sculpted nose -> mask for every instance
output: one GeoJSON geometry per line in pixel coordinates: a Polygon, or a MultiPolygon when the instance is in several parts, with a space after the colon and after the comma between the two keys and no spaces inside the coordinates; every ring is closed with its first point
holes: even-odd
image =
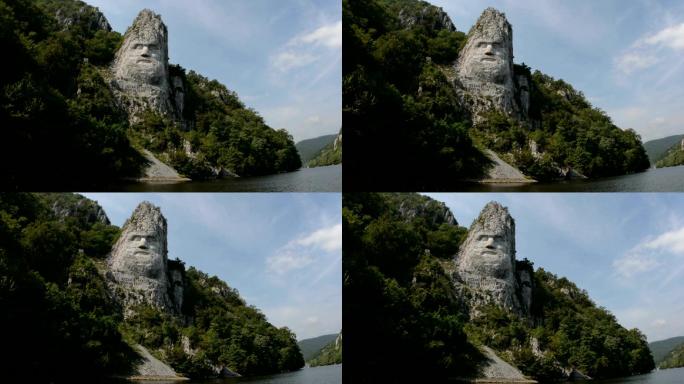
{"type": "Polygon", "coordinates": [[[494,247],[494,241],[492,237],[487,238],[486,247],[487,248],[493,249],[494,247]]]}
{"type": "Polygon", "coordinates": [[[488,55],[493,55],[493,45],[491,44],[487,44],[485,48],[485,54],[488,55]]]}
{"type": "Polygon", "coordinates": [[[140,239],[139,248],[143,249],[147,249],[147,240],[144,238],[140,239]]]}
{"type": "Polygon", "coordinates": [[[144,57],[148,57],[149,55],[149,48],[146,46],[145,45],[142,49],[141,55],[144,57]]]}

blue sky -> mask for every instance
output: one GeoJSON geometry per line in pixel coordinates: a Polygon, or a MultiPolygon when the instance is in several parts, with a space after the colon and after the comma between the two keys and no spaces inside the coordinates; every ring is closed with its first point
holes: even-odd
{"type": "Polygon", "coordinates": [[[89,4],[99,7],[116,31],[124,33],[140,10],[146,7],[160,14],[169,30],[169,62],[182,65],[212,79],[216,79],[238,94],[244,103],[258,112],[272,128],[286,128],[297,141],[326,134],[337,133],[341,125],[341,0],[191,0],[85,0],[89,4]]]}
{"type": "Polygon", "coordinates": [[[140,202],[146,200],[160,207],[167,220],[169,259],[178,258],[206,273],[217,276],[239,291],[248,304],[256,306],[265,314],[271,323],[279,327],[286,326],[293,330],[299,339],[314,337],[324,334],[337,333],[342,329],[341,232],[341,197],[339,193],[223,193],[219,194],[197,193],[138,194],[134,193],[85,193],[84,195],[99,202],[114,225],[121,226],[140,202]]]}
{"type": "Polygon", "coordinates": [[[470,0],[466,1],[430,0],[433,4],[443,7],[459,30],[467,32],[485,8],[492,6],[504,12],[513,27],[515,63],[522,62],[551,76],[565,80],[584,93],[593,105],[606,111],[620,128],[634,128],[645,141],[670,135],[684,133],[684,112],[682,108],[684,95],[684,3],[680,0],[523,0],[470,0]]]}
{"type": "Polygon", "coordinates": [[[514,194],[473,194],[469,193],[451,194],[426,194],[437,200],[445,202],[461,225],[468,227],[488,201],[497,201],[507,207],[516,223],[517,259],[527,258],[534,263],[535,268],[541,267],[557,275],[566,277],[588,292],[594,302],[612,312],[623,326],[630,328],[637,327],[652,341],[684,335],[684,195],[663,193],[609,194],[514,194]]]}

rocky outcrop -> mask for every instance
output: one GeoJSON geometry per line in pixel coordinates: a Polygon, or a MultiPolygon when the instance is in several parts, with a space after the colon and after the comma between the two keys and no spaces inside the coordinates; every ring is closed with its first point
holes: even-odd
{"type": "Polygon", "coordinates": [[[517,313],[521,307],[516,294],[515,257],[515,224],[507,209],[495,202],[489,202],[469,229],[468,235],[456,258],[457,279],[471,290],[473,298],[471,302],[473,309],[485,304],[491,303],[517,313]]]}
{"type": "Polygon", "coordinates": [[[488,170],[487,175],[482,179],[478,181],[482,183],[501,184],[528,183],[532,183],[536,182],[535,180],[527,177],[518,169],[507,163],[494,152],[490,150],[485,150],[485,152],[489,158],[493,161],[493,166],[488,170]]]}
{"type": "Polygon", "coordinates": [[[537,383],[537,381],[526,378],[519,370],[502,359],[490,348],[486,346],[482,348],[487,360],[482,368],[481,375],[474,381],[478,383],[537,383]]]}
{"type": "Polygon", "coordinates": [[[107,275],[108,282],[117,299],[125,309],[125,315],[131,315],[134,306],[141,304],[151,305],[168,313],[179,313],[182,305],[182,299],[183,290],[182,275],[169,270],[169,263],[167,259],[167,223],[159,208],[146,201],[137,206],[131,217],[125,222],[120,236],[107,259],[107,275]]]}
{"type": "Polygon", "coordinates": [[[445,203],[427,198],[425,198],[420,201],[403,200],[398,208],[400,215],[405,219],[410,221],[418,217],[422,218],[432,225],[436,226],[443,223],[451,225],[458,225],[458,223],[450,210],[445,203]]]}
{"type": "Polygon", "coordinates": [[[403,28],[410,28],[417,25],[421,25],[431,30],[440,30],[445,29],[451,31],[457,31],[453,23],[445,11],[441,7],[437,7],[427,3],[422,3],[422,7],[410,10],[406,8],[401,9],[398,14],[399,20],[403,28]]]}
{"type": "Polygon", "coordinates": [[[69,195],[61,194],[46,194],[45,198],[54,216],[61,220],[64,220],[69,217],[75,218],[85,226],[89,226],[98,223],[109,225],[110,222],[103,208],[96,202],[78,194],[69,195]]]}
{"type": "Polygon", "coordinates": [[[180,376],[168,365],[156,358],[144,347],[140,345],[136,345],[136,349],[142,359],[137,366],[133,375],[128,379],[135,380],[186,380],[188,379],[180,376]]]}
{"type": "Polygon", "coordinates": [[[150,152],[147,150],[142,150],[143,155],[147,161],[147,166],[144,168],[142,177],[136,179],[139,181],[147,182],[170,183],[188,181],[191,179],[182,176],[172,167],[164,163],[157,158],[150,152]]]}
{"type": "Polygon", "coordinates": [[[175,121],[180,121],[182,116],[184,97],[184,86],[181,79],[174,76],[172,80],[169,73],[168,52],[168,31],[160,16],[148,9],[143,9],[136,18],[133,24],[124,35],[124,40],[120,49],[116,54],[111,70],[113,76],[111,87],[115,95],[123,107],[127,110],[131,123],[137,123],[144,111],[150,110],[175,121]]]}
{"type": "Polygon", "coordinates": [[[463,104],[471,113],[475,123],[482,121],[482,115],[488,111],[495,110],[522,120],[526,117],[529,106],[529,85],[526,78],[514,78],[513,49],[513,31],[504,14],[493,8],[487,8],[469,32],[467,37],[467,41],[455,65],[457,74],[455,82],[455,86],[463,104]],[[520,88],[516,88],[516,81],[520,88]],[[521,103],[518,98],[523,99],[521,103]]]}
{"type": "Polygon", "coordinates": [[[72,3],[66,2],[61,3],[47,4],[48,11],[54,11],[54,17],[61,28],[65,30],[77,25],[81,26],[92,32],[99,30],[103,30],[109,32],[113,30],[106,17],[100,12],[98,8],[89,5],[81,1],[76,1],[72,3]],[[54,7],[58,7],[53,10],[54,7]]]}

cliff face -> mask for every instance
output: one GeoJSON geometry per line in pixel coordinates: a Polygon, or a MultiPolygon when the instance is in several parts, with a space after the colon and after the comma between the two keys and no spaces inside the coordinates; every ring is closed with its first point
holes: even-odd
{"type": "Polygon", "coordinates": [[[169,73],[168,50],[168,31],[160,16],[148,9],[144,9],[139,14],[124,36],[124,40],[116,56],[111,68],[113,78],[111,85],[114,92],[120,102],[128,112],[131,123],[139,121],[140,116],[145,110],[150,109],[164,116],[171,117],[175,120],[180,120],[182,116],[184,97],[184,85],[180,78],[170,77],[169,73]]]}
{"type": "Polygon", "coordinates": [[[487,8],[469,32],[466,44],[462,50],[455,66],[457,75],[455,84],[464,104],[472,113],[474,122],[480,121],[482,113],[492,110],[496,110],[519,119],[525,119],[529,106],[529,86],[526,76],[515,80],[513,61],[513,35],[512,26],[507,20],[504,14],[493,8],[487,8]],[[516,95],[521,96],[519,101],[516,95]]]}
{"type": "Polygon", "coordinates": [[[455,259],[456,269],[455,277],[457,289],[468,291],[470,299],[468,304],[471,310],[471,316],[478,315],[478,308],[489,303],[506,309],[522,317],[528,317],[531,306],[532,288],[532,282],[531,271],[527,269],[518,270],[518,264],[515,257],[515,223],[506,208],[495,202],[490,202],[484,208],[477,219],[473,223],[470,228],[466,239],[462,245],[455,259]]]}
{"type": "Polygon", "coordinates": [[[123,226],[121,235],[114,246],[111,253],[107,259],[108,270],[107,275],[109,284],[118,300],[126,310],[127,315],[131,313],[131,307],[140,304],[147,304],[169,313],[179,313],[182,305],[183,289],[182,269],[173,263],[170,270],[170,264],[167,258],[167,223],[159,208],[147,202],[142,202],[135,210],[132,215],[123,226]]]}

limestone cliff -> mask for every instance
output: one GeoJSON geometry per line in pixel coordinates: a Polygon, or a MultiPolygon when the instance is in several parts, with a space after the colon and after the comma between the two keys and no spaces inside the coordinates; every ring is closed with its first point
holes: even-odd
{"type": "Polygon", "coordinates": [[[533,272],[531,264],[525,260],[521,261],[516,260],[515,237],[515,222],[506,208],[495,202],[489,202],[469,229],[467,237],[461,246],[454,260],[456,266],[454,275],[456,289],[467,296],[471,316],[477,316],[479,307],[489,304],[494,304],[524,318],[531,318],[533,279],[533,272]]]}
{"type": "Polygon", "coordinates": [[[145,304],[150,305],[169,313],[179,313],[182,305],[183,287],[182,268],[167,259],[167,223],[159,208],[147,202],[143,202],[137,206],[131,217],[125,222],[120,236],[107,259],[107,271],[108,282],[118,300],[126,310],[126,315],[130,314],[134,305],[145,304]]]}
{"type": "Polygon", "coordinates": [[[126,32],[121,47],[116,54],[111,70],[113,75],[112,88],[118,99],[127,111],[132,124],[137,122],[144,111],[150,109],[164,116],[169,116],[179,120],[181,116],[183,96],[175,96],[175,89],[179,88],[178,93],[182,94],[183,84],[171,79],[169,75],[168,50],[168,31],[160,16],[148,9],[143,9],[126,32]]]}
{"type": "Polygon", "coordinates": [[[474,122],[480,121],[483,113],[494,110],[504,113],[522,120],[526,117],[529,106],[529,85],[525,76],[517,80],[514,75],[513,55],[513,33],[511,24],[507,20],[505,14],[493,8],[487,8],[468,33],[467,40],[455,65],[457,75],[455,84],[464,105],[470,110],[474,122]]]}

